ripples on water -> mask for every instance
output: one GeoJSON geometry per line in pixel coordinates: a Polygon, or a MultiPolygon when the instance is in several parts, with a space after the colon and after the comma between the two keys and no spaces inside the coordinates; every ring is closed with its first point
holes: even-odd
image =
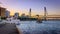
{"type": "Polygon", "coordinates": [[[43,21],[43,23],[36,23],[36,21],[21,21],[20,25],[18,26],[22,31],[24,34],[60,34],[60,21],[43,21]]]}

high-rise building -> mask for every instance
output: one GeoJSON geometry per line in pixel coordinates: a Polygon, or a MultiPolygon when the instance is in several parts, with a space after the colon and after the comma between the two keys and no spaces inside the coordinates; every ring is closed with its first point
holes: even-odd
{"type": "Polygon", "coordinates": [[[7,18],[8,17],[10,16],[10,11],[6,10],[5,14],[7,18]]]}
{"type": "Polygon", "coordinates": [[[5,17],[5,14],[6,8],[0,7],[0,15],[1,17],[5,17]]]}

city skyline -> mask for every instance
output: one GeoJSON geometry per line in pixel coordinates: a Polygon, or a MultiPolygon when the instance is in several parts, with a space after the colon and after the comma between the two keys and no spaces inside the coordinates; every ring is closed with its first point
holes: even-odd
{"type": "Polygon", "coordinates": [[[7,11],[8,9],[11,13],[12,16],[15,12],[19,12],[21,16],[22,13],[28,14],[30,7],[32,9],[32,13],[33,15],[37,14],[42,15],[44,14],[44,7],[46,6],[48,14],[53,14],[60,15],[60,3],[59,5],[60,1],[60,0],[0,0],[1,4],[1,6],[5,7],[6,9],[7,7],[7,11]]]}

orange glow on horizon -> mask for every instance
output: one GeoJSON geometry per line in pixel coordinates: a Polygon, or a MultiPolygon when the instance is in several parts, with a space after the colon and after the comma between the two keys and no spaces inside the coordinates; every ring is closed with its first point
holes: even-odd
{"type": "MultiPolygon", "coordinates": [[[[11,10],[10,11],[10,15],[13,16],[14,14],[14,13],[18,12],[19,14],[20,17],[24,12],[26,14],[24,15],[29,15],[29,11],[27,10],[17,10],[13,9],[11,10]]],[[[35,16],[36,15],[33,11],[31,14],[31,16],[35,16]]]]}

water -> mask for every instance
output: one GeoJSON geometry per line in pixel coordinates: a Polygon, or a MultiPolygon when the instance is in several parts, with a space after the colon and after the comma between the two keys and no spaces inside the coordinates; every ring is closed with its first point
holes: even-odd
{"type": "Polygon", "coordinates": [[[43,23],[38,23],[35,21],[20,21],[20,25],[17,25],[17,27],[19,30],[20,31],[24,32],[22,33],[25,34],[60,34],[60,21],[43,21],[43,23]]]}

